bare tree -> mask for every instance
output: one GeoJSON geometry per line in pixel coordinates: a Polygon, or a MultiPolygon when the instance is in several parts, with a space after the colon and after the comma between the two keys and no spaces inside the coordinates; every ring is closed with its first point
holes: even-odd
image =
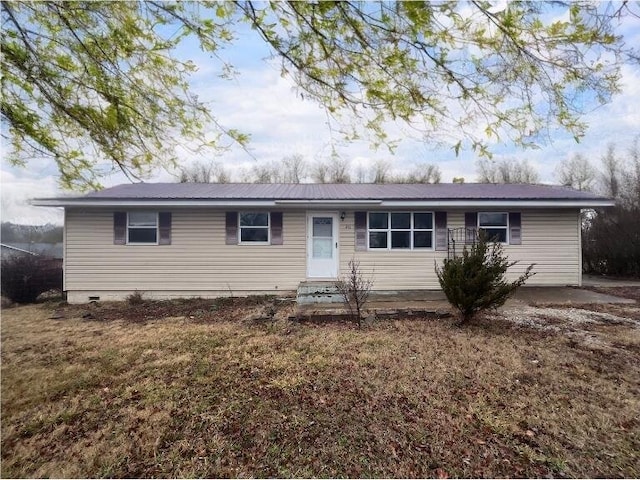
{"type": "Polygon", "coordinates": [[[596,209],[585,216],[582,225],[583,268],[590,273],[625,276],[640,277],[640,152],[638,141],[640,137],[635,138],[626,158],[618,155],[613,144],[608,145],[606,153],[602,158],[602,170],[598,175],[598,190],[615,199],[617,205],[604,209],[596,209]]]}
{"type": "Polygon", "coordinates": [[[510,158],[497,161],[486,159],[479,160],[476,165],[479,183],[494,183],[531,184],[539,182],[539,175],[526,159],[520,160],[510,158]]]}
{"type": "Polygon", "coordinates": [[[307,165],[302,155],[298,154],[295,154],[282,158],[282,181],[285,183],[301,183],[306,178],[307,172],[307,165]]]}
{"type": "Polygon", "coordinates": [[[254,179],[252,170],[247,167],[241,167],[235,172],[239,182],[242,183],[253,183],[254,179]]]}
{"type": "Polygon", "coordinates": [[[314,183],[318,183],[322,184],[329,183],[329,168],[328,164],[324,161],[317,161],[313,166],[311,172],[311,178],[314,183]]]}
{"type": "Polygon", "coordinates": [[[379,184],[383,184],[389,182],[390,176],[391,166],[389,162],[385,160],[380,159],[376,160],[372,168],[373,183],[379,184]]]}
{"type": "Polygon", "coordinates": [[[280,162],[275,161],[264,163],[260,163],[256,165],[251,169],[251,173],[249,177],[254,183],[300,183],[299,181],[295,182],[293,180],[295,176],[301,174],[299,169],[294,172],[289,169],[291,165],[284,165],[284,159],[280,162]]]}
{"type": "Polygon", "coordinates": [[[565,186],[569,186],[578,190],[592,190],[594,182],[596,178],[596,171],[589,161],[582,154],[576,154],[572,157],[562,162],[557,168],[556,173],[560,183],[565,186]]]}
{"type": "Polygon", "coordinates": [[[355,183],[367,183],[368,181],[368,173],[366,168],[363,164],[359,163],[355,168],[355,178],[354,176],[355,183]]]}
{"type": "Polygon", "coordinates": [[[378,159],[368,166],[361,162],[357,163],[353,171],[354,174],[351,180],[356,183],[374,183],[378,184],[389,183],[393,181],[393,178],[391,174],[391,165],[388,160],[378,159]]]}
{"type": "Polygon", "coordinates": [[[634,206],[640,210],[640,135],[637,135],[634,139],[628,151],[628,163],[625,174],[622,179],[622,189],[621,200],[630,207],[634,206]]]}
{"type": "Polygon", "coordinates": [[[616,157],[614,144],[610,143],[607,147],[607,152],[602,158],[602,170],[600,177],[603,193],[612,198],[618,197],[620,190],[620,185],[621,181],[620,176],[620,159],[616,157]]]}
{"type": "Polygon", "coordinates": [[[220,162],[212,162],[206,163],[200,162],[196,162],[190,166],[181,168],[179,179],[179,183],[186,183],[190,182],[197,183],[230,183],[230,174],[220,162]]]}
{"type": "Polygon", "coordinates": [[[328,166],[328,178],[330,183],[351,183],[351,178],[349,172],[349,161],[336,156],[331,159],[331,160],[328,166]]]}
{"type": "Polygon", "coordinates": [[[441,182],[441,172],[439,167],[433,164],[425,163],[414,167],[406,176],[400,175],[394,177],[394,183],[413,183],[436,184],[441,182]]]}

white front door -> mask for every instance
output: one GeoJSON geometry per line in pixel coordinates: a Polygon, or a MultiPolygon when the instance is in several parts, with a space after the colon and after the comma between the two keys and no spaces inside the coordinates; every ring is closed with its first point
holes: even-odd
{"type": "Polygon", "coordinates": [[[308,213],[307,218],[308,223],[307,228],[307,278],[337,278],[338,274],[338,213],[308,213]]]}

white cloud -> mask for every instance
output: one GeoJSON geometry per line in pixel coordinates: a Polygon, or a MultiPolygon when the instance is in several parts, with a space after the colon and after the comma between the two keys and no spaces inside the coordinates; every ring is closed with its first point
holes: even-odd
{"type": "Polygon", "coordinates": [[[61,193],[57,186],[57,179],[50,175],[42,177],[31,176],[25,171],[21,171],[16,175],[3,168],[1,174],[2,191],[1,196],[1,220],[21,224],[43,224],[48,223],[61,224],[63,220],[63,211],[59,208],[34,207],[29,203],[32,198],[58,197],[61,193]]]}

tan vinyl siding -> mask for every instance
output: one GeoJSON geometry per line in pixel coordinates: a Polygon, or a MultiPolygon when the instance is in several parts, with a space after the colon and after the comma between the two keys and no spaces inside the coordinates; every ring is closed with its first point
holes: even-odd
{"type": "MultiPolygon", "coordinates": [[[[504,249],[511,260],[517,260],[521,262],[510,270],[508,276],[513,279],[530,264],[535,263],[534,271],[538,272],[527,283],[527,285],[578,285],[581,278],[579,232],[579,214],[577,209],[565,210],[516,210],[521,212],[522,234],[522,245],[505,245],[504,249]]],[[[439,288],[434,266],[436,261],[440,266],[447,255],[447,251],[425,250],[404,251],[400,250],[392,251],[381,250],[362,252],[354,252],[354,214],[350,211],[341,226],[340,242],[342,246],[340,258],[340,271],[347,271],[349,260],[355,256],[359,261],[364,274],[374,279],[374,289],[383,290],[424,288],[429,289],[439,288]]],[[[449,210],[447,217],[448,228],[457,228],[464,227],[464,212],[473,210],[449,210]]],[[[497,211],[517,211],[508,209],[497,209],[497,211]]]]}
{"type": "MultiPolygon", "coordinates": [[[[162,298],[182,296],[215,296],[295,290],[306,277],[306,210],[285,211],[283,217],[284,245],[225,245],[225,211],[205,209],[172,209],[172,245],[113,245],[113,210],[70,210],[66,212],[65,239],[65,284],[71,302],[88,301],[88,295],[120,300],[135,290],[147,293],[149,297],[162,298]]],[[[536,263],[536,275],[529,280],[528,285],[578,285],[580,281],[579,213],[577,209],[547,210],[521,210],[522,245],[504,246],[510,259],[522,261],[509,273],[512,278],[530,263],[536,263]]],[[[349,259],[356,257],[360,260],[363,273],[373,278],[375,290],[439,288],[433,263],[442,264],[448,252],[431,250],[355,252],[354,210],[347,210],[345,219],[339,222],[339,250],[340,272],[347,271],[349,259]]],[[[464,209],[447,211],[448,228],[464,227],[464,209]]]]}
{"type": "Polygon", "coordinates": [[[536,274],[528,281],[526,285],[579,285],[581,281],[581,249],[579,233],[580,229],[579,220],[579,210],[552,210],[522,211],[522,245],[505,246],[505,251],[511,260],[517,260],[521,262],[510,270],[511,278],[521,273],[530,263],[535,263],[534,270],[536,274]]]}
{"type": "Polygon", "coordinates": [[[225,212],[209,210],[176,210],[172,212],[172,245],[113,245],[113,211],[67,211],[66,244],[67,252],[65,278],[67,290],[98,291],[210,291],[233,292],[294,290],[305,275],[305,213],[301,211],[287,211],[283,217],[284,245],[225,245],[225,212]]]}

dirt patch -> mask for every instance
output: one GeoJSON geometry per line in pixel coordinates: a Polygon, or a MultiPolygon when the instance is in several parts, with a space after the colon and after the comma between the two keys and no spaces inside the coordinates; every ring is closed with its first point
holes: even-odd
{"type": "Polygon", "coordinates": [[[274,297],[276,296],[263,296],[235,297],[222,297],[214,299],[180,299],[161,301],[142,300],[134,303],[124,302],[95,302],[87,304],[71,305],[64,303],[58,304],[51,316],[58,319],[79,317],[86,320],[105,321],[123,320],[129,322],[142,323],[168,317],[181,317],[188,320],[203,322],[236,321],[271,307],[276,311],[280,304],[292,303],[293,299],[274,297]]]}

